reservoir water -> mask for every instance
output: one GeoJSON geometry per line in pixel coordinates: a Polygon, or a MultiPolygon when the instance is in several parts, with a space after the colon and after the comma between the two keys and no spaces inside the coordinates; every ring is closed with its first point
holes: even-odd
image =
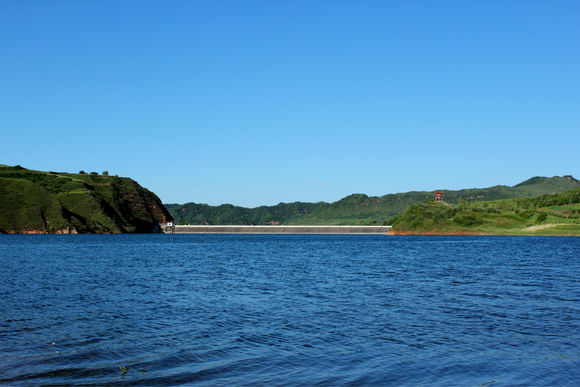
{"type": "Polygon", "coordinates": [[[311,235],[95,235],[55,236],[0,235],[0,385],[327,385],[462,386],[579,386],[580,378],[580,237],[486,237],[482,236],[422,237],[311,235]]]}

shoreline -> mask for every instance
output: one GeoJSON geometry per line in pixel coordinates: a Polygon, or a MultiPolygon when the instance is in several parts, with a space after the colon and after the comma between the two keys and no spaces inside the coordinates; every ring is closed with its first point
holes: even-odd
{"type": "MultiPolygon", "coordinates": [[[[196,234],[253,234],[320,235],[374,235],[397,236],[559,236],[580,237],[580,234],[570,233],[514,232],[498,233],[462,231],[401,231],[393,230],[391,226],[370,226],[336,225],[261,225],[192,225],[188,226],[178,225],[171,229],[162,228],[160,233],[150,233],[154,234],[177,234],[181,235],[196,234]]],[[[44,230],[23,230],[19,232],[12,230],[2,231],[0,235],[79,235],[83,234],[92,235],[134,234],[132,233],[79,233],[74,229],[65,229],[52,232],[44,230]]],[[[135,233],[144,235],[149,233],[135,233]]]]}
{"type": "Polygon", "coordinates": [[[473,235],[492,236],[494,235],[507,236],[511,236],[514,234],[494,234],[490,233],[472,232],[459,231],[451,232],[423,232],[401,231],[396,231],[390,230],[392,231],[387,232],[387,235],[399,236],[404,235],[433,235],[446,236],[444,235],[450,236],[473,235]]]}
{"type": "Polygon", "coordinates": [[[165,232],[173,234],[322,234],[342,234],[347,235],[351,234],[368,235],[385,235],[391,230],[392,226],[364,226],[342,225],[194,225],[190,226],[176,225],[171,232],[165,232]]]}
{"type": "Polygon", "coordinates": [[[521,233],[495,233],[473,232],[462,231],[440,232],[427,231],[423,232],[407,231],[392,231],[387,232],[387,235],[392,236],[546,236],[569,237],[580,237],[580,235],[570,234],[563,234],[521,233]]]}

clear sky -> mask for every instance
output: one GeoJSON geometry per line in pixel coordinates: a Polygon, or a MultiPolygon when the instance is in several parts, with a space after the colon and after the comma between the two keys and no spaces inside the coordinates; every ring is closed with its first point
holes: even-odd
{"type": "Polygon", "coordinates": [[[295,201],[333,201],[352,193],[375,195],[413,190],[453,189],[501,184],[512,185],[533,176],[580,175],[580,1],[214,1],[0,0],[0,163],[54,171],[104,171],[133,178],[169,203],[190,202],[253,206],[295,201]]]}

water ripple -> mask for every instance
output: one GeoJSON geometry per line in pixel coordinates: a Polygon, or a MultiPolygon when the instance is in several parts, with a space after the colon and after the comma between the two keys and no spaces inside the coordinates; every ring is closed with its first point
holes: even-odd
{"type": "Polygon", "coordinates": [[[240,236],[228,235],[0,236],[0,383],[7,385],[349,385],[543,385],[574,386],[580,379],[580,287],[580,238],[317,236],[240,236]]]}

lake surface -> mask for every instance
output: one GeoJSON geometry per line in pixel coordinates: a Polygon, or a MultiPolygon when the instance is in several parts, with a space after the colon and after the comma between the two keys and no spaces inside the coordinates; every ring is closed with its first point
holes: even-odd
{"type": "Polygon", "coordinates": [[[15,385],[317,385],[574,386],[580,386],[580,237],[503,237],[459,236],[450,237],[301,235],[94,235],[56,236],[0,235],[0,384],[15,385]]]}

